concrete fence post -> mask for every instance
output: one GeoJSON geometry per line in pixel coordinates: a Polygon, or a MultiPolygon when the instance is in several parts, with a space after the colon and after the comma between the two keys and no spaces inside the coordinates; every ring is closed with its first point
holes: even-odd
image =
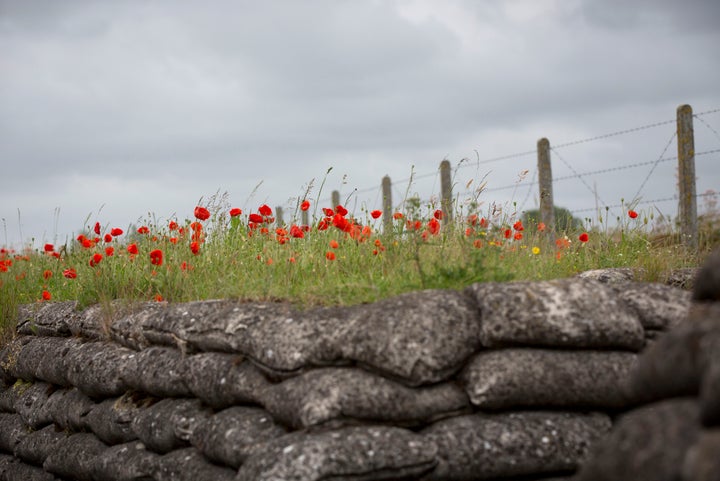
{"type": "Polygon", "coordinates": [[[698,226],[697,211],[694,137],[692,109],[690,105],[682,105],[677,108],[677,136],[678,158],[679,194],[679,205],[678,214],[680,222],[680,234],[686,247],[691,250],[698,251],[698,226]]]}
{"type": "Polygon", "coordinates": [[[541,138],[537,143],[538,167],[539,193],[539,202],[540,222],[544,223],[549,232],[554,233],[555,228],[554,209],[552,182],[552,173],[550,157],[550,144],[548,138],[541,138]]]}
{"type": "Polygon", "coordinates": [[[443,218],[448,222],[452,221],[453,216],[452,201],[452,191],[451,168],[449,160],[443,160],[440,165],[441,189],[441,206],[443,213],[443,218]]]}
{"type": "Polygon", "coordinates": [[[392,232],[392,214],[393,216],[392,207],[392,186],[390,177],[386,175],[382,178],[383,214],[383,225],[384,233],[388,233],[392,232]]]}
{"type": "Polygon", "coordinates": [[[301,225],[305,226],[309,225],[309,215],[308,211],[301,211],[301,225]]]}
{"type": "Polygon", "coordinates": [[[276,225],[279,227],[284,225],[283,214],[283,209],[281,206],[277,206],[275,210],[276,213],[275,218],[276,225]]]}
{"type": "Polygon", "coordinates": [[[339,191],[335,190],[333,190],[331,196],[332,207],[334,210],[336,206],[340,204],[340,195],[339,191]]]}

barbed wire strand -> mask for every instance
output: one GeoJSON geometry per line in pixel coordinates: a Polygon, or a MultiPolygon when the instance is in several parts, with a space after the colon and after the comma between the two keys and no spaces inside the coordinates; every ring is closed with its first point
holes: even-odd
{"type": "Polygon", "coordinates": [[[576,170],[551,146],[551,151],[573,172],[574,176],[578,178],[585,186],[592,195],[605,207],[607,207],[607,203],[600,197],[596,190],[589,186],[589,185],[585,180],[582,175],[578,174],[576,170]]]}
{"type": "MultiPolygon", "coordinates": [[[[640,201],[635,203],[637,205],[641,205],[680,200],[679,199],[679,196],[675,195],[674,196],[644,201],[640,201]]],[[[596,206],[591,208],[588,208],[573,210],[570,212],[574,214],[577,213],[595,211],[597,210],[596,206]]],[[[719,194],[715,192],[705,192],[707,193],[699,194],[695,195],[696,198],[711,196],[715,196],[719,194]]],[[[626,204],[616,204],[608,207],[613,208],[619,208],[628,205],[626,204]]]]}
{"type": "Polygon", "coordinates": [[[658,158],[654,163],[648,174],[643,181],[633,199],[638,199],[644,187],[652,174],[661,160],[664,156],[666,152],[675,139],[677,135],[677,131],[675,131],[669,140],[662,152],[658,158]]]}
{"type": "Polygon", "coordinates": [[[701,118],[699,117],[697,117],[698,122],[699,121],[707,127],[708,129],[712,131],[719,141],[720,139],[720,134],[707,122],[701,118]]]}

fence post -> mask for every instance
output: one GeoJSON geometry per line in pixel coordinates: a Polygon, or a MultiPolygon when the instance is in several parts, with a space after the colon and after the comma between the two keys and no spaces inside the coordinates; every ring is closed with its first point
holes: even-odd
{"type": "Polygon", "coordinates": [[[542,138],[537,142],[538,164],[538,173],[540,206],[539,210],[540,214],[540,222],[544,223],[549,232],[554,233],[555,229],[554,208],[552,185],[552,174],[550,156],[550,144],[548,138],[542,138]]]}
{"type": "Polygon", "coordinates": [[[334,210],[336,206],[340,204],[340,195],[339,191],[335,190],[333,190],[331,196],[332,207],[334,210]]]}
{"type": "Polygon", "coordinates": [[[301,225],[306,226],[310,225],[309,224],[309,216],[308,211],[301,211],[301,225]]]}
{"type": "Polygon", "coordinates": [[[451,166],[449,160],[443,160],[440,165],[441,189],[441,206],[443,213],[443,218],[448,222],[452,221],[453,216],[452,205],[452,195],[451,166]]]}
{"type": "Polygon", "coordinates": [[[382,180],[383,211],[383,227],[385,235],[392,232],[392,214],[393,216],[392,207],[392,189],[390,176],[385,175],[382,180]]]}
{"type": "Polygon", "coordinates": [[[280,227],[284,225],[283,216],[283,209],[281,206],[277,206],[275,210],[276,213],[275,220],[277,226],[280,227]]]}
{"type": "Polygon", "coordinates": [[[695,161],[693,121],[692,107],[686,104],[677,107],[677,131],[679,190],[679,207],[680,233],[686,247],[694,251],[698,250],[698,229],[695,168],[695,161]]]}

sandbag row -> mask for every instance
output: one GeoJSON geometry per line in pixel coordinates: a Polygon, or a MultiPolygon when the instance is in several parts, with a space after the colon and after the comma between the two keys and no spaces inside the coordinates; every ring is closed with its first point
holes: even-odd
{"type": "Polygon", "coordinates": [[[655,293],[656,304],[633,305],[620,297],[616,288],[591,280],[568,279],[556,281],[474,285],[463,291],[422,291],[363,306],[298,310],[286,304],[244,304],[228,301],[117,306],[114,318],[96,307],[77,312],[70,302],[26,307],[20,313],[17,338],[0,350],[0,424],[0,436],[0,481],[5,470],[23,470],[65,479],[469,479],[568,479],[587,455],[589,448],[610,429],[612,417],[635,400],[627,388],[628,375],[647,339],[645,325],[663,324],[649,313],[663,303],[684,305],[685,293],[671,287],[655,293]]]}

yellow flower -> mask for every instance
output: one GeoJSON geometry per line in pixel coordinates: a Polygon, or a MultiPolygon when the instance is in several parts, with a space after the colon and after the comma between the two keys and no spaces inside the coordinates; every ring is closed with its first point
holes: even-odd
{"type": "Polygon", "coordinates": [[[540,248],[536,246],[532,248],[532,252],[535,256],[536,255],[540,253],[540,248]]]}

